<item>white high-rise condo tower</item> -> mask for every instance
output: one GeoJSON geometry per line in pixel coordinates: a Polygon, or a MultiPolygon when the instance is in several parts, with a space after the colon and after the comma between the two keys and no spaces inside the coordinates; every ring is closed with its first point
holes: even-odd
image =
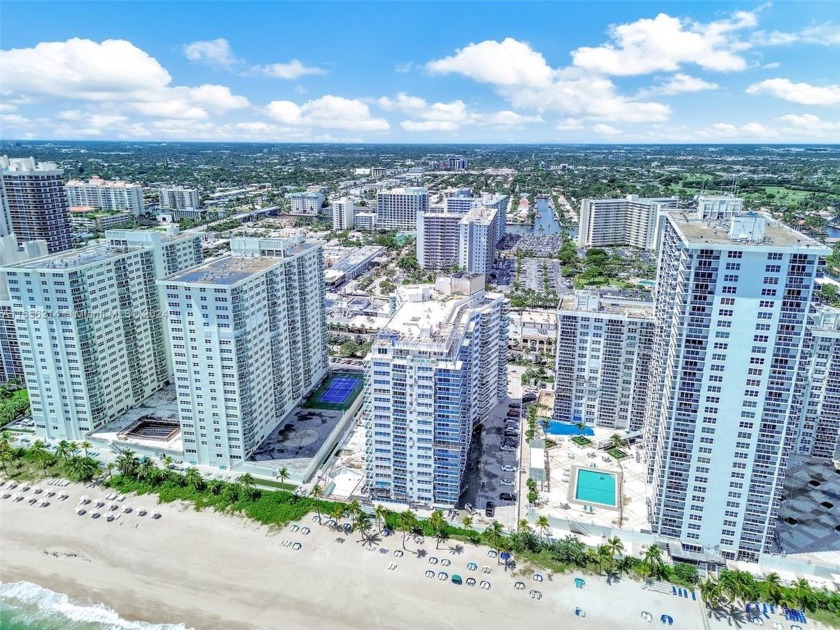
{"type": "Polygon", "coordinates": [[[18,242],[46,240],[50,254],[70,249],[73,245],[69,209],[62,170],[52,163],[36,163],[33,158],[10,159],[5,156],[0,156],[0,170],[2,174],[2,185],[5,190],[5,202],[8,206],[8,221],[0,219],[0,231],[5,231],[4,223],[10,224],[12,232],[17,236],[18,242]]]}
{"type": "Polygon", "coordinates": [[[624,198],[612,199],[584,199],[581,204],[580,223],[578,241],[579,247],[598,247],[616,245],[628,245],[646,249],[654,249],[656,245],[657,217],[664,210],[677,208],[678,197],[662,198],[640,198],[635,195],[628,195],[624,198]]]}
{"type": "Polygon", "coordinates": [[[322,247],[320,243],[281,239],[231,238],[231,254],[159,281],[167,303],[172,356],[185,456],[192,463],[229,467],[247,459],[283,417],[321,381],[327,372],[328,363],[322,247]]]}
{"type": "Polygon", "coordinates": [[[375,223],[376,229],[389,230],[415,230],[418,212],[427,212],[429,208],[429,196],[427,188],[414,188],[408,187],[382,191],[377,194],[376,218],[375,223]]]}
{"type": "Polygon", "coordinates": [[[94,177],[86,182],[75,180],[67,181],[66,188],[69,206],[88,206],[107,211],[127,211],[136,216],[144,212],[142,185],[120,181],[109,181],[94,177]]]}
{"type": "Polygon", "coordinates": [[[705,220],[695,214],[668,212],[661,217],[659,262],[654,311],[657,326],[651,370],[650,403],[646,425],[646,448],[649,478],[653,493],[649,506],[654,533],[681,540],[687,550],[751,560],[770,550],[788,457],[795,447],[801,416],[798,406],[805,392],[797,372],[803,355],[815,278],[822,258],[831,252],[825,246],[760,214],[737,215],[723,221],[705,220]]]}
{"type": "Polygon", "coordinates": [[[378,335],[365,361],[365,396],[363,406],[366,446],[365,465],[368,491],[372,497],[406,503],[416,502],[438,506],[452,507],[457,503],[473,430],[486,417],[493,406],[505,397],[507,388],[508,301],[501,295],[484,293],[484,276],[457,274],[452,277],[440,278],[435,285],[405,286],[397,288],[398,306],[392,319],[378,335]]]}
{"type": "Polygon", "coordinates": [[[173,268],[161,264],[169,251],[178,250],[181,254],[174,257],[187,267],[201,261],[200,236],[149,234],[150,241],[139,244],[98,243],[81,249],[15,263],[3,268],[15,321],[16,333],[37,435],[48,438],[77,440],[100,428],[170,382],[172,371],[168,356],[164,316],[161,312],[156,279],[173,268]]]}

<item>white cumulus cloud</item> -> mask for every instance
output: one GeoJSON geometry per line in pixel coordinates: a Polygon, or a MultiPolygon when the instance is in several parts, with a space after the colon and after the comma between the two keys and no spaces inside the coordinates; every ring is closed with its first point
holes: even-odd
{"type": "Polygon", "coordinates": [[[253,67],[252,72],[275,78],[294,80],[307,75],[322,75],[327,73],[323,68],[306,66],[297,59],[293,59],[287,63],[277,63],[266,65],[253,67]]]}
{"type": "Polygon", "coordinates": [[[368,105],[359,100],[330,95],[326,95],[318,99],[313,100],[300,105],[290,101],[272,101],[266,108],[266,112],[269,117],[283,124],[314,127],[326,129],[339,129],[361,131],[383,131],[389,129],[389,124],[385,119],[372,117],[368,105]]]}
{"type": "Polygon", "coordinates": [[[747,62],[742,53],[750,47],[750,43],[739,40],[738,31],[755,27],[757,21],[755,12],[738,11],[726,19],[706,23],[675,17],[662,13],[652,19],[646,18],[630,23],[611,26],[609,30],[610,41],[597,47],[580,47],[572,52],[574,66],[605,74],[621,76],[648,74],[653,72],[676,71],[684,64],[695,64],[705,69],[726,72],[743,70],[747,68],[747,62]]]}
{"type": "Polygon", "coordinates": [[[500,42],[489,40],[478,43],[472,43],[448,57],[428,62],[425,67],[433,74],[459,73],[480,82],[498,85],[516,86],[523,85],[537,87],[547,85],[551,80],[553,72],[542,54],[534,50],[526,43],[511,38],[507,38],[500,42]]]}
{"type": "Polygon", "coordinates": [[[795,32],[789,32],[773,31],[768,33],[761,31],[754,33],[752,40],[755,45],[778,46],[790,45],[800,43],[828,46],[835,46],[840,45],[840,24],[827,23],[810,26],[795,32]]]}
{"type": "Polygon", "coordinates": [[[776,131],[756,122],[752,122],[739,126],[728,123],[717,123],[712,125],[706,129],[699,131],[697,135],[702,138],[711,139],[743,139],[748,140],[777,138],[778,134],[776,131]]]}
{"type": "Polygon", "coordinates": [[[820,132],[827,131],[840,131],[840,121],[835,122],[825,121],[812,114],[802,114],[800,115],[792,114],[780,116],[778,120],[792,126],[795,131],[820,132]]]}
{"type": "Polygon", "coordinates": [[[191,61],[206,63],[211,66],[229,69],[239,62],[234,55],[229,42],[223,38],[219,38],[214,40],[196,41],[185,45],[183,48],[185,56],[191,61]]]}
{"type": "Polygon", "coordinates": [[[661,81],[652,87],[638,91],[636,98],[654,95],[673,95],[683,93],[689,93],[715,89],[719,87],[718,84],[706,81],[700,78],[682,73],[677,73],[661,81]]]}
{"type": "Polygon", "coordinates": [[[750,94],[755,95],[767,94],[787,101],[804,105],[821,105],[825,106],[840,105],[840,84],[836,84],[824,86],[816,86],[803,82],[795,83],[785,78],[774,78],[755,83],[749,86],[746,91],[750,94]]]}
{"type": "Polygon", "coordinates": [[[623,133],[621,129],[605,124],[597,124],[592,127],[592,130],[596,133],[602,135],[619,135],[623,133]]]}

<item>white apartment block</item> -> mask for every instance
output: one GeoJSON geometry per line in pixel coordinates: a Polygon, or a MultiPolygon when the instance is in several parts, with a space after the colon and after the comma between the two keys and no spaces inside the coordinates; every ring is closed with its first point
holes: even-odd
{"type": "MultiPolygon", "coordinates": [[[[19,379],[21,383],[26,382],[18,344],[12,307],[5,275],[0,272],[0,383],[13,379],[19,379]]],[[[46,241],[31,241],[19,244],[14,234],[0,236],[0,267],[48,255],[48,249],[46,241]]]]}
{"type": "Polygon", "coordinates": [[[429,194],[427,188],[407,187],[380,191],[377,195],[377,202],[375,228],[383,230],[416,230],[417,212],[427,212],[429,208],[429,194]]]}
{"type": "Polygon", "coordinates": [[[473,429],[486,418],[491,408],[505,397],[507,389],[507,369],[508,303],[502,295],[485,293],[483,276],[458,275],[439,279],[435,285],[397,287],[397,310],[387,325],[378,335],[365,362],[365,395],[362,415],[366,440],[365,465],[367,490],[375,499],[452,508],[458,501],[473,429]]]}
{"type": "Polygon", "coordinates": [[[677,208],[678,197],[664,198],[640,198],[635,195],[628,195],[624,198],[616,199],[584,199],[581,204],[578,243],[579,247],[598,247],[616,245],[628,245],[646,249],[655,249],[657,240],[658,214],[664,210],[677,208]]]}
{"type": "Polygon", "coordinates": [[[499,222],[504,223],[504,215],[495,206],[476,206],[459,221],[459,258],[458,263],[460,268],[470,273],[481,274],[489,274],[492,270],[496,256],[496,246],[499,240],[499,222]]]}
{"type": "MultiPolygon", "coordinates": [[[[52,440],[78,440],[116,418],[170,382],[172,374],[168,356],[164,320],[160,310],[156,279],[164,269],[155,264],[159,253],[153,245],[120,246],[100,242],[82,249],[11,264],[3,269],[13,310],[17,337],[37,435],[52,440]]],[[[189,240],[197,237],[174,237],[189,240]]]]}
{"type": "Polygon", "coordinates": [[[647,375],[652,354],[654,334],[653,303],[622,299],[587,291],[577,291],[572,295],[563,297],[557,313],[554,420],[567,423],[585,422],[588,426],[639,432],[644,427],[649,383],[647,375]]]}
{"type": "Polygon", "coordinates": [[[230,254],[158,281],[167,303],[172,354],[185,459],[191,463],[228,467],[246,460],[282,419],[327,374],[328,362],[322,247],[320,243],[278,239],[233,238],[230,254]]]}
{"type": "Polygon", "coordinates": [[[36,163],[33,158],[10,158],[0,155],[0,169],[8,212],[8,221],[19,242],[38,240],[47,240],[49,253],[56,253],[72,248],[73,244],[68,204],[65,190],[63,171],[51,163],[36,163]]]}
{"type": "Polygon", "coordinates": [[[142,185],[120,181],[108,181],[95,177],[85,182],[78,180],[71,180],[67,182],[65,188],[70,206],[87,206],[106,211],[127,211],[136,217],[144,212],[144,207],[142,185]]]}
{"type": "Polygon", "coordinates": [[[802,417],[796,448],[797,454],[828,459],[839,459],[840,445],[840,309],[820,305],[809,314],[806,329],[806,346],[801,373],[803,378],[802,417]]]}
{"type": "Polygon", "coordinates": [[[325,196],[319,192],[297,192],[295,193],[289,193],[287,197],[290,203],[290,214],[313,215],[318,215],[325,200],[325,196]]]}
{"type": "Polygon", "coordinates": [[[2,170],[0,170],[0,238],[5,237],[13,233],[9,207],[3,179],[2,170]]]}
{"type": "Polygon", "coordinates": [[[416,254],[419,266],[427,270],[433,269],[442,270],[451,269],[459,264],[460,252],[459,240],[460,236],[460,228],[459,224],[464,215],[458,213],[440,212],[433,209],[429,212],[417,212],[417,223],[416,254]]]}
{"type": "Polygon", "coordinates": [[[356,212],[354,218],[355,228],[360,231],[372,231],[378,227],[376,223],[377,215],[373,212],[356,212]]]}
{"type": "Polygon", "coordinates": [[[196,209],[200,208],[200,199],[198,190],[193,188],[177,187],[164,187],[159,189],[159,204],[161,210],[179,210],[196,209]]]}
{"type": "Polygon", "coordinates": [[[815,277],[820,260],[831,251],[819,243],[761,215],[734,216],[728,221],[712,222],[681,212],[666,212],[661,217],[659,263],[654,312],[657,327],[651,364],[650,404],[646,424],[646,449],[652,494],[649,505],[653,531],[663,537],[679,538],[687,550],[721,555],[729,559],[753,560],[771,548],[788,457],[795,447],[801,419],[799,408],[804,392],[798,372],[805,343],[815,277]]]}
{"type": "Polygon", "coordinates": [[[744,205],[743,199],[737,198],[731,195],[699,195],[697,198],[697,213],[701,218],[714,220],[725,219],[742,213],[744,205]]]}
{"type": "Polygon", "coordinates": [[[333,202],[332,206],[333,226],[334,231],[352,230],[354,228],[355,208],[354,200],[348,197],[344,197],[333,202]]]}

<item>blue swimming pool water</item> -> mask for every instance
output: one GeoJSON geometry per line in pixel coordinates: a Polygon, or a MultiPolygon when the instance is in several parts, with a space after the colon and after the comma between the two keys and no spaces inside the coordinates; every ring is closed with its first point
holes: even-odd
{"type": "Polygon", "coordinates": [[[577,479],[575,493],[575,498],[580,501],[597,504],[616,506],[616,476],[611,473],[583,469],[579,469],[577,473],[577,479]]]}
{"type": "Polygon", "coordinates": [[[590,436],[594,435],[593,429],[587,426],[582,433],[578,427],[575,424],[556,421],[551,421],[548,426],[547,433],[554,435],[583,435],[590,436]]]}

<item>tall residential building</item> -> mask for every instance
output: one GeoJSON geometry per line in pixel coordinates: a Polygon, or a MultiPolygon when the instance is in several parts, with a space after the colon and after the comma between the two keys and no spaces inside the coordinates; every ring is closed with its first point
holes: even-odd
{"type": "MultiPolygon", "coordinates": [[[[455,265],[468,272],[486,274],[491,271],[496,257],[496,247],[506,231],[505,212],[508,198],[504,196],[484,194],[481,198],[451,196],[444,199],[447,204],[452,201],[467,202],[466,210],[460,206],[448,206],[445,212],[432,207],[428,213],[418,213],[417,224],[417,256],[420,266],[426,269],[447,269],[455,265]]],[[[465,195],[470,189],[464,189],[465,195]]]]}
{"type": "Polygon", "coordinates": [[[377,196],[376,219],[375,223],[376,229],[387,230],[416,230],[417,212],[427,212],[429,208],[429,194],[427,188],[415,188],[407,187],[380,191],[377,196]]]}
{"type": "Polygon", "coordinates": [[[457,503],[474,427],[486,418],[491,408],[505,397],[507,389],[506,365],[508,328],[508,301],[501,295],[484,293],[484,276],[456,275],[450,278],[440,278],[435,286],[402,286],[397,289],[397,308],[391,320],[377,336],[365,361],[365,395],[363,409],[366,443],[365,466],[368,490],[373,497],[393,501],[451,507],[457,503]]]}
{"type": "Polygon", "coordinates": [[[200,199],[198,190],[193,188],[187,188],[179,186],[173,187],[164,187],[159,189],[159,204],[161,210],[177,210],[196,209],[200,208],[200,199]]]}
{"type": "Polygon", "coordinates": [[[647,377],[653,348],[654,324],[652,303],[599,295],[595,292],[578,291],[562,299],[557,315],[556,372],[554,419],[563,422],[583,422],[590,426],[639,432],[644,427],[649,383],[647,377]]]}
{"type": "Polygon", "coordinates": [[[72,248],[73,244],[69,211],[62,170],[52,163],[36,163],[33,158],[10,158],[0,155],[0,168],[12,232],[17,236],[19,242],[38,240],[47,240],[49,252],[56,253],[72,248]]]}
{"type": "Polygon", "coordinates": [[[332,206],[333,218],[333,231],[353,230],[354,226],[355,210],[354,200],[348,197],[344,197],[333,202],[332,206]]]}
{"type": "Polygon", "coordinates": [[[771,548],[788,456],[794,448],[801,418],[799,408],[804,392],[798,372],[804,346],[815,279],[821,259],[831,252],[825,246],[762,215],[734,216],[728,221],[707,221],[694,214],[667,212],[661,218],[659,263],[654,310],[657,327],[651,366],[650,403],[646,425],[646,449],[649,479],[653,494],[649,505],[653,531],[661,536],[679,538],[687,550],[753,560],[771,548]]]}
{"type": "Polygon", "coordinates": [[[297,192],[286,195],[290,202],[290,214],[318,215],[325,199],[324,195],[318,192],[297,192]]]}
{"type": "MultiPolygon", "coordinates": [[[[21,383],[26,382],[18,344],[12,307],[5,275],[0,272],[0,383],[13,379],[19,379],[21,383]]],[[[48,255],[48,249],[46,241],[30,241],[22,244],[18,243],[14,234],[0,236],[0,267],[27,260],[48,255]]]]}
{"type": "Polygon", "coordinates": [[[805,329],[806,345],[801,369],[804,391],[802,399],[802,418],[797,439],[796,450],[797,454],[832,460],[838,457],[840,450],[840,309],[820,305],[809,314],[805,329]]]}
{"type": "Polygon", "coordinates": [[[677,208],[678,197],[664,198],[640,198],[633,194],[621,199],[584,199],[581,204],[580,222],[578,241],[579,247],[597,247],[615,245],[628,245],[646,249],[656,249],[657,217],[661,211],[677,208]]]}
{"type": "Polygon", "coordinates": [[[2,170],[0,170],[0,238],[10,235],[13,231],[7,197],[3,180],[2,170]]]}
{"type": "Polygon", "coordinates": [[[462,214],[436,211],[440,208],[433,208],[428,212],[417,212],[417,223],[416,253],[419,266],[427,270],[433,269],[442,270],[450,269],[459,264],[460,245],[459,247],[460,229],[459,224],[463,216],[462,214]]]}
{"type": "Polygon", "coordinates": [[[279,422],[327,374],[328,362],[322,244],[280,239],[233,238],[230,254],[158,281],[167,304],[180,421],[186,459],[193,463],[229,467],[248,458],[279,422]]]}
{"type": "Polygon", "coordinates": [[[71,180],[65,183],[69,206],[88,206],[107,211],[127,211],[136,217],[144,212],[144,207],[142,185],[120,181],[109,181],[94,177],[87,181],[71,180]]]}
{"type": "MultiPolygon", "coordinates": [[[[163,238],[155,244],[116,246],[106,242],[71,251],[9,265],[2,270],[7,282],[36,433],[45,438],[78,440],[116,418],[171,381],[172,375],[156,280],[166,269],[157,262],[167,255],[159,250],[174,247],[195,251],[190,242],[201,237],[184,235],[163,238]]],[[[193,266],[200,258],[183,259],[184,266],[193,266]]]]}

